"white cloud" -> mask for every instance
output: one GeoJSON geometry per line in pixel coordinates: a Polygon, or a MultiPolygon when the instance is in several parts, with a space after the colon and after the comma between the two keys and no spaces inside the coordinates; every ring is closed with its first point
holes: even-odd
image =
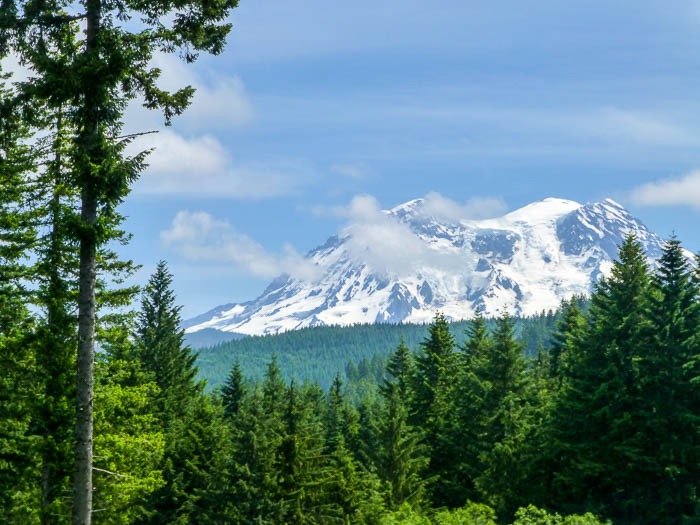
{"type": "Polygon", "coordinates": [[[663,116],[642,111],[634,111],[615,108],[605,108],[594,112],[588,116],[580,116],[577,120],[582,129],[593,135],[600,135],[609,138],[619,138],[643,144],[674,145],[698,144],[697,136],[689,130],[663,116]]]}
{"type": "MultiPolygon", "coordinates": [[[[492,126],[500,131],[501,141],[495,141],[489,147],[499,150],[506,146],[512,151],[515,147],[520,152],[531,150],[537,152],[541,150],[543,140],[552,147],[561,148],[573,140],[577,150],[581,151],[580,139],[590,139],[616,145],[622,142],[633,144],[669,146],[700,145],[695,124],[682,113],[672,110],[640,108],[625,108],[613,106],[575,106],[565,107],[537,106],[506,106],[482,104],[440,104],[428,106],[400,102],[375,109],[375,113],[396,119],[423,119],[436,122],[457,123],[484,129],[492,126]],[[513,135],[524,138],[518,143],[512,144],[513,135]]],[[[470,150],[475,146],[463,141],[451,147],[457,151],[470,150]]],[[[480,152],[488,145],[478,143],[480,152]]]]}
{"type": "Polygon", "coordinates": [[[173,127],[164,127],[162,115],[157,111],[146,110],[137,99],[128,106],[125,117],[127,132],[157,131],[159,133],[140,136],[129,146],[128,153],[132,154],[144,150],[152,150],[146,161],[148,166],[134,187],[136,193],[167,195],[176,194],[258,199],[286,195],[294,192],[312,178],[311,169],[299,162],[286,160],[243,163],[236,161],[219,139],[221,130],[244,125],[253,119],[253,110],[241,80],[234,76],[224,76],[214,71],[204,70],[197,64],[185,64],[177,56],[160,53],[154,56],[152,65],[162,70],[158,83],[161,88],[172,91],[190,85],[196,89],[191,106],[180,116],[173,118],[173,127]]]}
{"type": "Polygon", "coordinates": [[[139,137],[134,143],[133,148],[137,150],[152,149],[147,159],[149,165],[147,178],[158,177],[166,178],[180,174],[190,174],[194,177],[205,177],[223,171],[231,162],[229,154],[220,142],[213,136],[207,135],[186,139],[172,130],[167,129],[157,133],[139,137]]]}
{"type": "Polygon", "coordinates": [[[345,244],[350,256],[358,261],[366,263],[376,271],[389,275],[402,275],[434,270],[447,271],[451,272],[464,270],[464,260],[457,249],[447,251],[444,246],[439,249],[433,246],[411,229],[409,225],[381,209],[376,199],[370,195],[358,195],[345,207],[335,209],[335,213],[344,215],[349,220],[342,232],[349,236],[345,244]]]}
{"type": "Polygon", "coordinates": [[[473,197],[463,204],[458,203],[435,192],[430,192],[426,196],[423,202],[422,211],[427,215],[449,220],[456,222],[463,219],[480,219],[491,218],[502,215],[507,211],[507,206],[503,200],[499,198],[481,197],[473,197]]]}
{"type": "Polygon", "coordinates": [[[353,198],[346,210],[350,223],[345,227],[344,232],[350,235],[345,245],[353,258],[366,263],[379,272],[390,274],[398,274],[409,273],[429,256],[427,244],[414,233],[408,226],[381,210],[376,199],[369,195],[360,195],[353,198]]]}
{"type": "Polygon", "coordinates": [[[184,257],[190,260],[198,261],[231,262],[240,270],[258,278],[272,278],[285,273],[302,280],[314,280],[318,274],[318,267],[301,256],[289,245],[284,246],[284,255],[269,254],[258,242],[243,234],[236,231],[228,221],[217,219],[205,212],[192,212],[184,210],[177,213],[168,229],[161,232],[161,240],[165,245],[174,249],[184,257]]]}
{"type": "Polygon", "coordinates": [[[136,193],[167,195],[181,194],[250,199],[276,197],[293,193],[313,178],[313,170],[302,163],[291,161],[240,164],[236,162],[216,137],[209,135],[186,138],[171,129],[166,129],[158,133],[139,137],[129,146],[128,153],[132,154],[147,149],[153,149],[146,161],[148,166],[134,187],[136,193]]]}
{"type": "Polygon", "coordinates": [[[637,204],[649,206],[689,206],[694,208],[700,210],[700,170],[696,170],[684,176],[676,178],[670,178],[644,184],[633,190],[630,195],[630,199],[637,204]]]}
{"type": "MultiPolygon", "coordinates": [[[[196,89],[191,104],[182,115],[174,118],[173,122],[177,129],[195,131],[228,129],[245,125],[252,121],[254,116],[253,106],[248,97],[242,80],[238,76],[220,74],[216,72],[202,70],[198,64],[186,64],[175,55],[159,53],[153,57],[152,66],[161,69],[161,75],[158,82],[160,88],[170,91],[175,91],[189,85],[196,89]]],[[[137,99],[128,104],[125,120],[129,130],[140,131],[162,128],[163,122],[162,114],[156,110],[149,110],[143,107],[141,100],[137,99]]]]}
{"type": "Polygon", "coordinates": [[[345,177],[358,180],[366,178],[368,174],[368,170],[366,166],[362,165],[354,164],[335,164],[330,168],[332,172],[345,177]]]}

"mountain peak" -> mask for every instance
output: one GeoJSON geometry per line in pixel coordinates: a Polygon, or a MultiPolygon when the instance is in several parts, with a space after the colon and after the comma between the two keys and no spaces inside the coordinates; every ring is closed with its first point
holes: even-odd
{"type": "Polygon", "coordinates": [[[659,257],[663,242],[613,199],[584,204],[558,198],[548,198],[530,204],[496,219],[458,221],[431,215],[428,220],[423,214],[424,199],[412,200],[386,211],[390,218],[405,224],[392,238],[385,238],[393,230],[382,228],[380,236],[363,228],[336,236],[307,255],[321,270],[321,277],[311,282],[287,277],[275,280],[258,299],[237,305],[224,305],[186,324],[188,333],[208,328],[247,334],[273,333],[310,326],[384,322],[428,322],[438,310],[453,320],[468,318],[478,311],[493,316],[505,311],[515,315],[529,315],[557,307],[563,299],[590,292],[591,285],[609,272],[619,244],[628,232],[636,235],[651,261],[659,257]],[[358,238],[367,233],[369,238],[358,238]]]}
{"type": "Polygon", "coordinates": [[[583,206],[575,201],[557,198],[545,198],[545,199],[529,204],[505,215],[504,218],[511,221],[536,222],[545,222],[553,220],[569,213],[583,206]]]}
{"type": "Polygon", "coordinates": [[[401,204],[394,207],[389,210],[389,213],[393,215],[400,215],[408,213],[414,213],[420,209],[423,205],[425,200],[422,198],[417,198],[419,199],[414,199],[401,204]]]}

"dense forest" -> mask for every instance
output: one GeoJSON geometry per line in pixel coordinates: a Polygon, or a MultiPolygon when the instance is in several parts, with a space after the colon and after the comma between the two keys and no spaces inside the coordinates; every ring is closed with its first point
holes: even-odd
{"type": "MultiPolygon", "coordinates": [[[[380,323],[345,326],[318,326],[264,336],[250,336],[199,348],[197,363],[201,378],[206,380],[210,389],[223,384],[232,365],[237,361],[245,377],[259,379],[263,377],[270,359],[276,358],[284,378],[318,382],[325,390],[331,385],[337,372],[341,372],[343,379],[353,381],[374,376],[376,382],[380,381],[391,351],[402,341],[410,348],[416,349],[425,335],[427,325],[406,323],[380,323]]],[[[545,343],[563,314],[567,302],[563,307],[556,311],[551,310],[532,317],[514,318],[514,333],[521,344],[526,357],[536,357],[541,345],[545,343]]],[[[469,323],[465,321],[450,322],[450,328],[458,343],[466,339],[469,323]]],[[[580,310],[586,310],[589,301],[584,297],[571,298],[580,310]]],[[[488,329],[495,327],[495,319],[484,319],[488,329]]]]}
{"type": "MultiPolygon", "coordinates": [[[[139,311],[104,328],[103,351],[97,354],[95,402],[95,523],[212,523],[521,524],[658,524],[695,523],[700,517],[700,500],[697,493],[700,464],[700,274],[687,260],[677,240],[670,240],[657,270],[650,271],[640,245],[630,236],[622,246],[610,278],[600,281],[589,301],[571,300],[555,316],[555,328],[543,337],[537,353],[529,358],[515,333],[516,320],[506,316],[451,325],[439,313],[415,346],[401,342],[384,358],[348,363],[343,380],[339,371],[327,389],[312,381],[286,380],[273,356],[260,379],[245,376],[238,361],[230,368],[223,386],[207,394],[204,382],[197,379],[196,354],[185,345],[170,274],[162,262],[144,290],[139,311]]],[[[46,370],[45,336],[39,320],[16,304],[3,304],[0,472],[3,523],[61,523],[70,516],[71,405],[46,370]],[[60,419],[52,407],[62,408],[60,419]]]]}

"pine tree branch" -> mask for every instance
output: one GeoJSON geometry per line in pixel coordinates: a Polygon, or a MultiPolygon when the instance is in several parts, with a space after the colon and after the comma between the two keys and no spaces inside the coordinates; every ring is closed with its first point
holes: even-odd
{"type": "Polygon", "coordinates": [[[87,18],[87,13],[75,15],[57,15],[49,16],[47,15],[39,17],[36,19],[20,18],[16,19],[17,25],[26,25],[35,23],[41,26],[47,26],[64,24],[80,20],[87,18]]]}

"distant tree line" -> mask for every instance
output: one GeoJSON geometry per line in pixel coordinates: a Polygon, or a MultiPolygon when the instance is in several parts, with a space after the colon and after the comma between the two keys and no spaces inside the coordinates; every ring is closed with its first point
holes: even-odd
{"type": "MultiPolygon", "coordinates": [[[[366,388],[372,383],[376,386],[381,380],[392,350],[402,341],[415,352],[424,336],[428,324],[402,323],[377,323],[346,326],[320,326],[299,329],[272,335],[251,336],[199,348],[197,362],[201,378],[207,379],[208,389],[219,387],[225,382],[228,371],[236,360],[246,378],[263,379],[269,361],[274,356],[277,360],[283,377],[287,380],[293,378],[318,382],[325,390],[330,386],[338,370],[349,388],[361,381],[366,388]]],[[[581,311],[586,311],[590,300],[585,296],[574,296],[558,309],[545,311],[533,316],[513,318],[514,331],[526,357],[536,357],[541,346],[546,344],[550,335],[563,315],[564,307],[573,301],[581,311]]],[[[450,321],[449,326],[459,344],[465,339],[470,324],[466,321],[450,321]]],[[[485,321],[487,328],[494,329],[496,320],[488,317],[485,321]]]]}

